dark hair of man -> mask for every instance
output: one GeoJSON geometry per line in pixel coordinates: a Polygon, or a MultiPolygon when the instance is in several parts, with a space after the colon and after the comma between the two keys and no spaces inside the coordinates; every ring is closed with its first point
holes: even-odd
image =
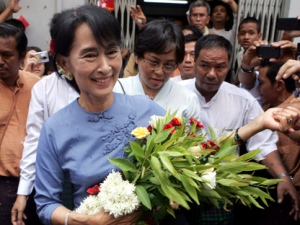
{"type": "Polygon", "coordinates": [[[143,58],[145,53],[146,52],[150,52],[158,54],[165,54],[175,50],[176,54],[176,63],[181,63],[184,58],[184,37],[182,32],[179,26],[175,24],[171,21],[166,19],[157,19],[152,21],[151,21],[144,26],[140,31],[137,37],[135,42],[134,53],[138,58],[143,58]]]}
{"type": "Polygon", "coordinates": [[[23,23],[19,20],[14,18],[9,18],[11,19],[8,19],[4,22],[12,25],[13,25],[19,28],[20,29],[24,32],[25,32],[25,28],[26,29],[23,23]]]}
{"type": "Polygon", "coordinates": [[[261,28],[260,21],[254,17],[247,17],[243,19],[240,23],[238,27],[238,31],[240,31],[240,29],[241,25],[249,23],[255,23],[257,27],[257,32],[259,33],[261,32],[261,28]]]}
{"type": "Polygon", "coordinates": [[[203,33],[202,32],[197,26],[193,25],[186,25],[181,29],[184,30],[189,30],[195,35],[199,36],[199,38],[203,36],[203,33]]]}
{"type": "MultiPolygon", "coordinates": [[[[278,63],[274,63],[266,61],[262,61],[261,66],[261,68],[267,67],[266,76],[270,81],[272,85],[276,82],[276,79],[275,79],[279,70],[283,64],[278,63]]],[[[295,89],[296,87],[294,79],[291,77],[286,78],[288,79],[283,79],[284,82],[286,87],[287,92],[292,93],[295,89]]]]}
{"type": "Polygon", "coordinates": [[[202,37],[196,42],[195,49],[195,61],[196,61],[198,57],[201,50],[204,49],[220,48],[226,50],[228,54],[228,60],[230,61],[232,53],[232,46],[230,42],[225,38],[221,36],[213,34],[209,34],[202,37]]]}
{"type": "Polygon", "coordinates": [[[211,11],[210,6],[207,2],[201,0],[197,0],[197,1],[192,2],[189,7],[189,15],[191,15],[192,11],[193,8],[196,7],[205,7],[207,10],[208,15],[210,15],[211,11]]]}
{"type": "MultiPolygon", "coordinates": [[[[77,8],[65,10],[60,13],[55,14],[51,21],[50,26],[50,33],[52,40],[54,44],[53,66],[58,75],[59,73],[56,64],[56,55],[60,54],[64,56],[69,56],[70,52],[72,48],[75,37],[75,33],[78,27],[83,24],[86,23],[91,30],[96,41],[99,45],[104,47],[117,45],[121,47],[121,29],[118,21],[111,13],[104,9],[93,5],[84,5],[77,8]]],[[[76,83],[74,78],[70,83],[79,93],[79,89],[76,83]]]]}
{"type": "Polygon", "coordinates": [[[5,38],[14,37],[16,41],[16,48],[18,51],[19,55],[19,59],[25,56],[27,45],[28,41],[26,36],[25,33],[18,28],[10,24],[4,23],[0,23],[0,36],[1,38],[5,38]]]}
{"type": "Polygon", "coordinates": [[[185,43],[193,42],[197,42],[197,41],[200,37],[196,35],[192,34],[187,34],[189,35],[184,36],[185,43]]]}

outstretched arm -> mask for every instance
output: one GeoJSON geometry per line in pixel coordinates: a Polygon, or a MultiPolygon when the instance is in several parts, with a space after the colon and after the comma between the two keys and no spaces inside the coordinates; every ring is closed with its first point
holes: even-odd
{"type": "Polygon", "coordinates": [[[0,21],[1,23],[6,22],[4,21],[14,13],[18,12],[21,8],[19,5],[19,0],[10,0],[10,4],[7,7],[0,15],[0,21]]]}

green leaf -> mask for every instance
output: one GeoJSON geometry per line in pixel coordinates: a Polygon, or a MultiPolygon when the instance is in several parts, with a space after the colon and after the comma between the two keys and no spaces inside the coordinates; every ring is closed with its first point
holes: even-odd
{"type": "Polygon", "coordinates": [[[248,186],[249,187],[245,187],[242,189],[252,193],[253,196],[253,194],[267,199],[268,199],[272,200],[273,198],[271,196],[260,189],[256,187],[252,187],[248,186]]]}
{"type": "Polygon", "coordinates": [[[264,209],[251,195],[249,196],[248,197],[252,204],[254,204],[257,208],[264,209]]]}
{"type": "Polygon", "coordinates": [[[130,146],[136,157],[137,156],[144,157],[144,152],[142,148],[138,143],[134,142],[130,142],[130,146]]]}
{"type": "Polygon", "coordinates": [[[243,171],[249,171],[260,170],[265,168],[266,167],[258,163],[244,162],[240,162],[232,161],[234,162],[229,162],[222,165],[218,168],[217,167],[217,172],[220,171],[226,171],[234,173],[237,173],[243,171]]]}
{"type": "Polygon", "coordinates": [[[260,153],[262,151],[259,149],[255,150],[252,150],[248,152],[247,153],[242,155],[239,157],[238,158],[236,161],[245,161],[254,159],[256,155],[260,153]]]}
{"type": "Polygon", "coordinates": [[[139,185],[136,185],[136,187],[135,191],[137,195],[139,200],[143,203],[142,204],[150,210],[152,209],[152,207],[149,196],[146,190],[143,186],[139,185]]]}
{"type": "Polygon", "coordinates": [[[198,205],[200,204],[199,201],[196,189],[194,186],[192,186],[190,182],[192,181],[193,183],[193,180],[188,177],[182,176],[181,175],[181,180],[187,194],[188,193],[191,197],[198,205]]]}
{"type": "MultiPolygon", "coordinates": [[[[222,158],[229,155],[235,154],[237,146],[238,145],[233,145],[226,148],[222,149],[221,149],[217,152],[216,157],[221,158],[222,158]]],[[[222,161],[221,159],[218,161],[222,161]]]]}
{"type": "Polygon", "coordinates": [[[246,183],[239,182],[235,180],[229,179],[219,179],[218,178],[217,183],[221,184],[225,186],[238,186],[236,187],[243,186],[248,186],[248,184],[246,183]]]}
{"type": "Polygon", "coordinates": [[[187,176],[193,178],[191,179],[197,180],[201,182],[202,180],[195,172],[184,168],[182,168],[182,170],[183,174],[187,176]]]}
{"type": "Polygon", "coordinates": [[[210,137],[211,137],[211,140],[216,140],[216,134],[213,128],[209,126],[208,128],[210,137]]]}
{"type": "Polygon", "coordinates": [[[282,179],[268,179],[270,180],[266,180],[261,183],[261,185],[267,186],[271,186],[279,183],[283,181],[282,179]]]}
{"type": "Polygon", "coordinates": [[[214,190],[210,190],[203,188],[202,188],[199,193],[200,196],[209,197],[213,197],[219,199],[221,199],[221,196],[214,190]]]}
{"type": "Polygon", "coordinates": [[[156,157],[152,155],[150,160],[150,164],[153,171],[154,175],[158,178],[163,176],[162,171],[161,164],[157,157],[156,157]]]}
{"type": "Polygon", "coordinates": [[[108,160],[113,164],[120,168],[123,171],[137,172],[137,168],[136,167],[132,162],[127,159],[119,158],[109,158],[108,160]]]}
{"type": "Polygon", "coordinates": [[[166,169],[172,173],[172,175],[176,176],[174,177],[178,176],[178,175],[177,171],[176,171],[168,157],[162,154],[159,154],[159,157],[165,169],[166,169]]]}
{"type": "Polygon", "coordinates": [[[168,137],[169,136],[171,131],[173,130],[171,129],[167,129],[169,130],[163,130],[155,136],[153,140],[155,144],[156,143],[157,145],[157,143],[161,143],[165,141],[168,137]]]}

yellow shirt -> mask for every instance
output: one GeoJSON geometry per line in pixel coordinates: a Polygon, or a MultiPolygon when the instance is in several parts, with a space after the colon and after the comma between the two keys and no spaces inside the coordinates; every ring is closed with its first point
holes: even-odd
{"type": "Polygon", "coordinates": [[[28,112],[29,104],[31,96],[31,90],[33,86],[40,78],[33,74],[19,70],[19,78],[15,87],[14,90],[10,89],[0,78],[0,176],[11,176],[18,177],[20,170],[19,166],[20,160],[22,156],[23,147],[23,143],[26,135],[26,123],[28,112]]]}

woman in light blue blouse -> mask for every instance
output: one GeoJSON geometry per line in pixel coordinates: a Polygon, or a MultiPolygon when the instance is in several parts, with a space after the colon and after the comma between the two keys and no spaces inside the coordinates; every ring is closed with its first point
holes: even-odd
{"type": "Polygon", "coordinates": [[[101,212],[91,216],[70,212],[61,203],[62,185],[65,173],[69,174],[70,180],[74,187],[73,193],[74,203],[76,208],[87,195],[86,190],[90,187],[102,181],[115,167],[109,163],[108,158],[126,157],[123,149],[132,140],[131,131],[138,126],[147,126],[150,116],[154,114],[163,116],[166,111],[145,96],[130,96],[114,93],[112,91],[120,72],[122,60],[120,47],[121,43],[120,27],[117,20],[106,10],[93,6],[84,5],[75,9],[67,10],[54,16],[57,26],[52,28],[54,45],[55,60],[67,73],[69,78],[73,78],[76,82],[80,91],[80,96],[69,105],[57,112],[46,121],[42,129],[38,145],[36,165],[35,199],[39,216],[43,224],[134,224],[139,216],[138,212],[115,219],[107,213],[101,212]]]}

